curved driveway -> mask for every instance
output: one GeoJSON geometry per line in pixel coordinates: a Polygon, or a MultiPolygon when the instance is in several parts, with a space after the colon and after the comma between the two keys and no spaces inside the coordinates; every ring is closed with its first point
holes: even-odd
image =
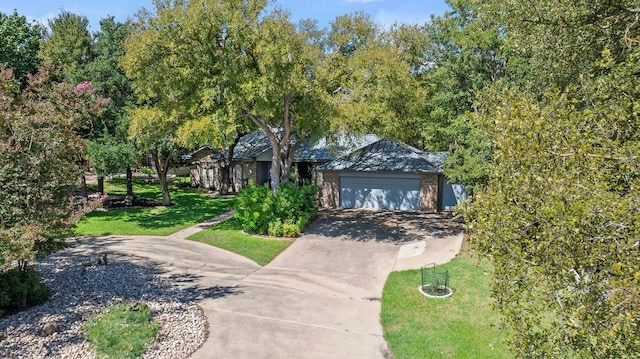
{"type": "Polygon", "coordinates": [[[381,293],[386,279],[396,263],[402,235],[398,236],[398,224],[388,225],[367,215],[353,223],[326,214],[317,221],[283,253],[268,265],[262,268],[248,259],[211,246],[182,239],[175,235],[167,237],[135,237],[113,236],[83,239],[69,251],[119,256],[158,268],[158,274],[169,278],[197,299],[207,316],[209,324],[209,338],[191,358],[390,358],[379,321],[381,293]],[[360,236],[345,236],[343,232],[360,233],[360,236]]]}

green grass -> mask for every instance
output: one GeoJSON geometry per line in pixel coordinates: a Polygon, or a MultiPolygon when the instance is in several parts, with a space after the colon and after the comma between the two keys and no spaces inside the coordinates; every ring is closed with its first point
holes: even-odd
{"type": "Polygon", "coordinates": [[[381,318],[384,330],[384,335],[392,352],[396,359],[434,358],[513,358],[505,344],[506,336],[500,329],[498,313],[492,309],[490,296],[491,276],[491,267],[485,262],[478,263],[468,252],[464,252],[445,266],[449,271],[450,285],[454,290],[453,296],[447,299],[434,299],[423,296],[417,289],[421,284],[420,270],[393,272],[389,275],[383,292],[381,318]]]}
{"type": "MultiPolygon", "coordinates": [[[[225,198],[209,198],[198,191],[186,189],[180,189],[172,185],[170,191],[172,202],[177,205],[166,207],[123,209],[118,209],[107,211],[95,211],[84,216],[76,226],[76,232],[80,235],[154,235],[165,236],[221,214],[231,209],[235,199],[225,198]]],[[[162,198],[160,186],[156,184],[146,184],[135,180],[134,185],[134,195],[158,200],[162,198]]],[[[123,196],[126,192],[124,179],[113,179],[105,182],[105,193],[123,196]]]]}
{"type": "Polygon", "coordinates": [[[240,222],[237,219],[233,218],[188,237],[188,239],[204,243],[230,251],[250,259],[262,266],[266,265],[289,246],[293,241],[293,239],[275,239],[251,236],[243,233],[240,222]]]}
{"type": "Polygon", "coordinates": [[[151,311],[145,303],[135,304],[120,303],[108,307],[101,313],[89,319],[84,325],[85,337],[96,351],[99,357],[103,356],[109,358],[136,358],[144,354],[148,346],[153,340],[161,328],[159,324],[151,321],[151,311]]]}

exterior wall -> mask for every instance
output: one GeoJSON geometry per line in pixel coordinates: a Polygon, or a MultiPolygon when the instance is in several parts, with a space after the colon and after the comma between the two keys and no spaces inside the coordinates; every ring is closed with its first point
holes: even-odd
{"type": "Polygon", "coordinates": [[[440,175],[426,173],[421,175],[421,191],[420,195],[421,205],[421,211],[433,213],[438,212],[439,206],[440,194],[439,196],[440,184],[440,175]]]}
{"type": "Polygon", "coordinates": [[[325,208],[335,208],[339,207],[340,181],[339,172],[335,171],[327,171],[322,173],[323,178],[319,201],[320,207],[325,208]]]}
{"type": "Polygon", "coordinates": [[[200,167],[196,165],[192,165],[190,170],[191,186],[194,187],[199,187],[201,182],[200,181],[200,167]]]}

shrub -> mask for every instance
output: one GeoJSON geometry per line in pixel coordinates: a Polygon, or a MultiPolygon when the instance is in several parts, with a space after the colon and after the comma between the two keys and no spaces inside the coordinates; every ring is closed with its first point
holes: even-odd
{"type": "Polygon", "coordinates": [[[103,312],[89,319],[83,326],[86,338],[99,355],[114,358],[137,358],[146,352],[148,346],[153,340],[161,328],[159,324],[151,321],[151,310],[146,303],[119,303],[106,308],[103,312]]]}
{"type": "Polygon", "coordinates": [[[141,172],[146,175],[150,178],[152,177],[154,172],[153,171],[152,169],[148,167],[143,166],[141,167],[140,168],[140,172],[141,172]]]}
{"type": "Polygon", "coordinates": [[[283,235],[283,230],[284,232],[283,223],[278,219],[276,219],[268,224],[268,229],[267,234],[271,236],[280,237],[284,236],[283,235]]]}
{"type": "Polygon", "coordinates": [[[269,189],[266,185],[262,186],[254,186],[252,185],[247,188],[242,190],[239,194],[236,203],[236,217],[241,221],[243,229],[251,233],[267,234],[269,224],[273,219],[273,197],[269,189]]]}
{"type": "Polygon", "coordinates": [[[287,222],[283,224],[282,225],[282,233],[284,237],[295,237],[299,235],[301,231],[298,225],[294,223],[287,222]]]}
{"type": "Polygon", "coordinates": [[[253,185],[240,191],[236,205],[236,216],[242,224],[243,229],[251,233],[266,234],[274,236],[296,237],[316,215],[318,210],[316,202],[316,189],[312,186],[305,186],[299,187],[289,181],[278,187],[275,197],[266,185],[257,187],[253,185]]]}
{"type": "Polygon", "coordinates": [[[40,274],[29,266],[25,271],[15,268],[0,273],[0,315],[7,312],[11,313],[44,303],[48,300],[51,294],[50,290],[46,285],[41,282],[40,274]]]}

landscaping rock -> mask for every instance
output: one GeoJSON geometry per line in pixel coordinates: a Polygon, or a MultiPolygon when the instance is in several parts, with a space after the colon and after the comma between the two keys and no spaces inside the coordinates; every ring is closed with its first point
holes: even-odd
{"type": "Polygon", "coordinates": [[[58,323],[54,322],[49,322],[51,323],[46,323],[43,327],[42,331],[43,335],[48,336],[52,335],[61,331],[60,325],[58,323]]]}
{"type": "Polygon", "coordinates": [[[151,263],[144,265],[135,264],[122,260],[109,258],[109,265],[82,265],[86,263],[96,263],[96,257],[76,255],[72,257],[54,254],[35,263],[36,269],[41,273],[43,282],[52,290],[52,297],[43,304],[15,314],[0,318],[0,358],[94,358],[95,354],[87,341],[83,338],[82,327],[86,319],[96,315],[110,305],[121,302],[146,302],[153,312],[152,320],[160,324],[162,328],[156,340],[142,358],[174,359],[187,358],[203,344],[207,334],[207,322],[204,313],[178,289],[157,275],[157,268],[151,263]],[[2,333],[12,333],[6,336],[2,333]]]}

